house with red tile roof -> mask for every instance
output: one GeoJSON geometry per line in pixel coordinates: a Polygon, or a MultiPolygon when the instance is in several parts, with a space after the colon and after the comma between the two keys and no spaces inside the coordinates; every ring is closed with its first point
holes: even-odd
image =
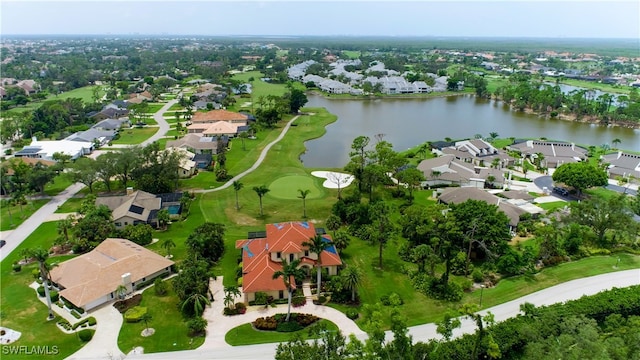
{"type": "Polygon", "coordinates": [[[246,114],[239,113],[221,109],[219,110],[213,110],[206,112],[197,112],[192,116],[191,121],[193,124],[200,123],[215,123],[219,121],[223,121],[231,123],[239,123],[244,125],[248,122],[249,118],[246,114]]]}
{"type": "MultiPolygon", "coordinates": [[[[300,260],[300,267],[310,273],[317,263],[318,256],[301,243],[312,241],[310,240],[319,234],[326,242],[332,243],[331,237],[324,233],[324,229],[316,229],[313,223],[307,222],[285,222],[285,223],[266,224],[266,231],[249,233],[249,239],[236,241],[236,248],[242,251],[243,276],[242,287],[245,302],[254,301],[256,292],[263,292],[275,299],[282,299],[287,297],[287,290],[281,278],[273,279],[273,274],[277,271],[282,270],[282,261],[291,262],[295,260],[300,260]]],[[[335,246],[331,246],[320,254],[321,267],[327,269],[329,275],[337,275],[338,269],[342,262],[335,246]]]]}

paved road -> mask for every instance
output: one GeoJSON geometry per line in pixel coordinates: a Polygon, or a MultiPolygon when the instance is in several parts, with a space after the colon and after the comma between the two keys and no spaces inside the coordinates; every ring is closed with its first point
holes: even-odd
{"type": "Polygon", "coordinates": [[[30,217],[8,235],[6,239],[7,243],[5,246],[0,249],[0,261],[3,260],[25,240],[35,229],[49,218],[57,209],[61,205],[84,187],[84,184],[77,183],[72,185],[54,197],[46,204],[39,209],[30,217]]]}
{"type": "Polygon", "coordinates": [[[168,132],[170,127],[169,123],[165,120],[163,116],[166,111],[172,106],[177,103],[178,103],[178,99],[173,99],[168,102],[158,111],[153,115],[154,119],[158,124],[159,130],[152,136],[140,144],[141,146],[145,146],[164,137],[167,132],[168,132]]]}
{"type": "MultiPolygon", "coordinates": [[[[551,176],[541,176],[533,180],[535,185],[542,189],[545,187],[551,191],[552,191],[553,187],[553,181],[551,176]]],[[[626,193],[635,196],[638,192],[632,186],[628,187],[624,187],[614,184],[609,183],[605,188],[622,193],[626,193]]],[[[555,196],[564,200],[575,200],[571,197],[564,197],[556,193],[552,192],[551,195],[555,196]]]]}
{"type": "MultiPolygon", "coordinates": [[[[616,287],[625,287],[635,285],[640,285],[640,269],[635,269],[606,274],[575,280],[548,288],[520,298],[482,311],[482,315],[488,312],[494,313],[496,321],[501,321],[519,314],[519,305],[527,302],[540,306],[579,298],[584,295],[592,295],[598,292],[616,287]]],[[[128,356],[127,359],[156,359],[160,360],[191,359],[274,359],[277,343],[246,346],[227,347],[202,346],[195,350],[137,355],[128,356]]],[[[436,326],[432,323],[409,328],[409,333],[413,338],[414,342],[427,341],[432,338],[439,338],[435,330],[436,326]]],[[[461,328],[454,330],[454,336],[475,331],[475,324],[463,318],[461,328]]],[[[484,294],[485,298],[491,297],[491,289],[485,289],[484,294]]],[[[387,331],[387,338],[391,338],[391,333],[387,331]]]]}
{"type": "Polygon", "coordinates": [[[203,193],[214,192],[226,189],[232,185],[234,181],[236,181],[247,175],[257,169],[263,161],[268,153],[271,147],[278,143],[286,134],[294,121],[298,119],[299,115],[297,115],[290,120],[285,126],[280,134],[275,140],[270,143],[263,149],[255,163],[248,169],[241,173],[235,176],[227,182],[221,186],[213,189],[194,190],[193,192],[198,193],[203,193]]]}

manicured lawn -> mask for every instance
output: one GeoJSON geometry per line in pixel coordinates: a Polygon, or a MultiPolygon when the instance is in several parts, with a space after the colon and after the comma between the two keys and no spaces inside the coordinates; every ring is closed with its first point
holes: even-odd
{"type": "Polygon", "coordinates": [[[58,207],[55,213],[65,213],[78,212],[84,199],[79,197],[75,197],[69,199],[64,203],[58,207]]]}
{"type": "Polygon", "coordinates": [[[38,199],[40,200],[29,201],[29,203],[23,205],[3,206],[0,210],[0,231],[15,229],[40,208],[51,200],[47,199],[38,199]],[[11,216],[8,214],[11,213],[11,216]]]}
{"type": "Polygon", "coordinates": [[[317,336],[311,336],[310,333],[311,328],[322,325],[326,326],[326,330],[329,331],[334,332],[339,330],[335,324],[328,320],[322,319],[318,323],[298,331],[286,333],[271,331],[263,331],[255,330],[250,323],[241,325],[230,330],[225,336],[225,341],[229,344],[233,346],[260,344],[267,343],[286,342],[293,338],[298,333],[304,340],[317,338],[317,336]]]}
{"type": "MultiPolygon", "coordinates": [[[[251,102],[252,100],[257,102],[260,96],[265,96],[270,95],[281,96],[287,92],[286,84],[278,84],[268,83],[259,79],[265,76],[258,71],[251,71],[249,72],[241,73],[233,75],[233,79],[241,81],[248,82],[249,78],[253,77],[251,98],[244,99],[242,98],[237,99],[236,105],[239,106],[244,102],[251,102]]],[[[305,87],[297,82],[297,86],[303,88],[305,87]]]]}
{"type": "Polygon", "coordinates": [[[269,186],[271,196],[281,199],[296,199],[300,195],[298,189],[310,191],[306,198],[307,200],[312,199],[319,198],[323,193],[321,182],[325,181],[311,175],[304,176],[298,175],[285,175],[273,181],[269,186]]]}
{"type": "Polygon", "coordinates": [[[624,87],[616,86],[609,84],[605,84],[594,82],[572,79],[566,79],[566,78],[561,81],[561,83],[583,88],[590,89],[595,89],[600,90],[606,92],[626,94],[630,93],[631,87],[624,87]]]}
{"type": "Polygon", "coordinates": [[[114,144],[139,144],[146,140],[158,131],[158,127],[146,127],[144,128],[131,128],[124,131],[120,132],[120,138],[111,142],[114,144]]]}
{"type": "Polygon", "coordinates": [[[45,193],[50,196],[54,196],[60,193],[73,184],[73,183],[69,176],[64,175],[66,174],[62,174],[55,177],[53,183],[50,183],[45,186],[45,193]]]}
{"type": "Polygon", "coordinates": [[[360,51],[359,51],[346,50],[342,51],[344,55],[351,59],[356,59],[360,57],[361,53],[360,51]]]}
{"type": "Polygon", "coordinates": [[[145,353],[173,351],[194,349],[203,344],[205,338],[203,336],[195,337],[189,337],[186,322],[179,310],[178,304],[179,300],[173,291],[169,280],[165,280],[167,283],[168,293],[164,296],[156,296],[153,286],[143,292],[142,300],[140,306],[147,307],[149,313],[152,317],[148,324],[150,328],[155,329],[155,333],[148,337],[142,337],[141,334],[145,327],[144,322],[132,323],[124,322],[118,337],[118,347],[125,353],[127,353],[137,346],[143,347],[145,353]]]}
{"type": "Polygon", "coordinates": [[[164,105],[163,103],[149,103],[147,111],[147,113],[152,114],[153,114],[159,111],[164,105]]]}
{"type": "Polygon", "coordinates": [[[564,208],[564,207],[569,205],[570,204],[564,201],[557,201],[555,202],[544,203],[540,203],[534,204],[537,206],[541,208],[542,208],[548,212],[550,212],[560,208],[564,208]]]}
{"type": "Polygon", "coordinates": [[[177,103],[173,105],[167,110],[171,111],[180,110],[184,110],[184,106],[183,108],[179,103],[177,103]]]}
{"type": "Polygon", "coordinates": [[[584,194],[586,194],[593,197],[600,197],[606,199],[608,199],[619,195],[621,193],[619,193],[615,191],[600,187],[595,187],[597,188],[588,189],[584,191],[584,194]]]}
{"type": "Polygon", "coordinates": [[[500,149],[512,144],[512,140],[508,138],[503,138],[505,139],[498,138],[491,142],[491,143],[495,148],[500,149]]]}
{"type": "Polygon", "coordinates": [[[215,178],[215,174],[210,171],[205,171],[199,170],[198,174],[188,179],[184,179],[180,180],[180,187],[183,189],[208,189],[217,187],[218,183],[215,178]]]}
{"type": "MultiPolygon", "coordinates": [[[[97,85],[91,85],[75,89],[56,95],[49,95],[45,101],[50,100],[63,100],[69,98],[78,98],[82,99],[86,103],[93,103],[92,93],[93,89],[97,85]]],[[[26,106],[22,106],[6,110],[12,112],[19,112],[27,110],[34,110],[40,107],[43,102],[29,102],[26,106]]]]}
{"type": "MultiPolygon", "coordinates": [[[[56,346],[59,350],[58,354],[47,355],[46,359],[64,359],[79,349],[84,345],[75,334],[66,335],[55,326],[59,318],[52,321],[46,321],[48,311],[46,306],[37,299],[37,295],[28,285],[34,281],[31,271],[37,268],[37,264],[33,263],[22,267],[21,272],[14,273],[11,265],[21,259],[20,251],[25,248],[34,248],[40,246],[48,249],[53,243],[57,226],[56,222],[48,222],[41,225],[15,250],[4,260],[0,264],[0,275],[2,280],[0,287],[0,300],[3,305],[0,318],[0,325],[22,332],[21,338],[11,345],[30,347],[35,346],[52,348],[56,346]]],[[[19,355],[14,354],[5,358],[10,359],[34,359],[33,353],[29,354],[24,353],[19,355]]],[[[49,262],[53,263],[68,259],[69,256],[51,258],[49,262]]],[[[0,350],[4,354],[9,349],[4,349],[4,344],[0,350]]]]}

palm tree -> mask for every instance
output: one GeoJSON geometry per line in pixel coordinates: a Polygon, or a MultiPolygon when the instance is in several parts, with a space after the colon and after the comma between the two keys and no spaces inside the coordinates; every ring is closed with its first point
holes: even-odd
{"type": "Polygon", "coordinates": [[[182,302],[181,308],[183,311],[187,308],[192,307],[196,317],[199,317],[203,311],[205,306],[209,304],[207,297],[199,293],[193,293],[182,302]]]}
{"type": "Polygon", "coordinates": [[[116,291],[115,291],[119,299],[124,299],[128,290],[126,286],[122,284],[120,284],[116,289],[116,291]]]}
{"type": "Polygon", "coordinates": [[[246,151],[245,140],[249,136],[247,132],[245,131],[243,131],[237,136],[241,139],[242,143],[243,150],[246,151]]]}
{"type": "Polygon", "coordinates": [[[162,247],[166,250],[167,254],[167,258],[171,258],[171,254],[170,252],[172,248],[176,247],[176,245],[173,241],[172,239],[164,239],[162,243],[162,247]]]}
{"type": "Polygon", "coordinates": [[[253,187],[253,189],[259,197],[260,205],[260,216],[263,216],[263,212],[262,199],[263,196],[270,191],[270,189],[264,185],[259,186],[253,187]]]}
{"type": "Polygon", "coordinates": [[[145,326],[144,332],[148,332],[149,327],[148,326],[148,322],[152,320],[152,316],[147,312],[148,313],[144,313],[140,318],[140,320],[144,322],[145,326]]]}
{"type": "Polygon", "coordinates": [[[327,228],[333,232],[333,236],[335,237],[336,232],[340,227],[342,223],[341,224],[341,219],[336,215],[335,214],[331,214],[327,219],[325,222],[327,228]]]}
{"type": "Polygon", "coordinates": [[[489,137],[490,135],[491,141],[492,141],[496,139],[499,135],[497,132],[490,132],[489,137]]]}
{"type": "Polygon", "coordinates": [[[235,298],[241,295],[240,291],[239,291],[238,287],[234,286],[228,286],[224,288],[225,295],[224,302],[224,303],[226,307],[232,308],[234,304],[235,298]]]}
{"type": "Polygon", "coordinates": [[[303,218],[307,218],[306,213],[306,198],[310,192],[310,190],[309,189],[301,190],[303,189],[298,189],[299,194],[298,198],[301,198],[303,202],[303,218]]]}
{"type": "Polygon", "coordinates": [[[320,296],[321,284],[321,269],[322,271],[321,253],[332,246],[330,242],[325,240],[321,235],[317,235],[309,240],[312,241],[306,241],[302,243],[302,246],[306,246],[309,250],[317,255],[316,265],[317,267],[317,295],[320,296]]]}
{"type": "Polygon", "coordinates": [[[43,281],[43,286],[45,291],[45,295],[47,302],[49,312],[47,320],[52,320],[54,317],[49,290],[49,280],[47,266],[46,262],[49,256],[48,251],[40,247],[41,248],[32,249],[30,252],[30,256],[34,258],[39,264],[40,276],[43,281]]]}
{"type": "Polygon", "coordinates": [[[288,322],[290,318],[291,302],[292,297],[292,293],[295,287],[295,283],[296,279],[302,278],[304,274],[302,270],[298,268],[301,260],[295,260],[289,263],[288,263],[283,258],[282,263],[282,270],[276,271],[271,278],[276,279],[282,277],[284,284],[288,291],[288,308],[287,315],[285,321],[288,322]]]}
{"type": "Polygon", "coordinates": [[[238,181],[234,181],[233,183],[233,187],[235,191],[236,203],[236,209],[239,210],[239,206],[238,193],[244,186],[244,185],[242,182],[238,181]]]}
{"type": "Polygon", "coordinates": [[[69,244],[70,242],[69,232],[72,228],[75,221],[75,217],[74,215],[70,215],[65,219],[64,219],[58,222],[57,228],[58,234],[62,235],[64,240],[65,245],[69,244]]]}
{"type": "Polygon", "coordinates": [[[345,288],[352,291],[352,302],[355,302],[355,298],[356,290],[359,286],[361,282],[362,278],[362,273],[358,267],[354,266],[347,266],[342,272],[341,276],[342,276],[345,288]]]}
{"type": "Polygon", "coordinates": [[[618,138],[616,138],[612,140],[612,145],[613,143],[614,148],[617,148],[620,143],[623,142],[618,138]]]}

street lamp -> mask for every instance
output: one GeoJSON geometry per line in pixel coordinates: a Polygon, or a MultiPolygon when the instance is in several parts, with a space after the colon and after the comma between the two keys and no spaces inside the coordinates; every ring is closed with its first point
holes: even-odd
{"type": "Polygon", "coordinates": [[[480,308],[482,308],[482,301],[483,295],[483,291],[485,287],[484,283],[483,285],[481,285],[480,301],[480,308]]]}

